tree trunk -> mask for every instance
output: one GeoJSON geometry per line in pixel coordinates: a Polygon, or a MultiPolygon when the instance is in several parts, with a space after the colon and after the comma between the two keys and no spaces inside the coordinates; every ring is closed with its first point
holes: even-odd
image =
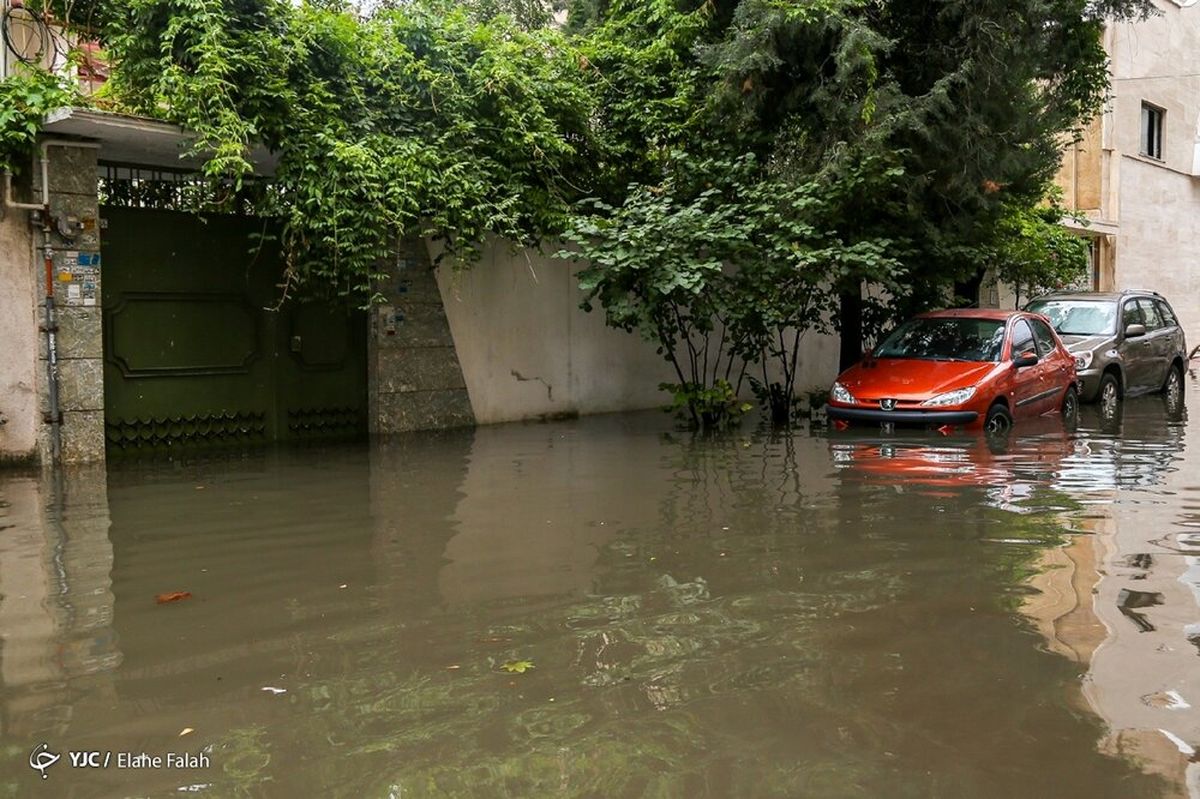
{"type": "Polygon", "coordinates": [[[861,293],[861,286],[856,285],[852,291],[844,291],[840,294],[839,315],[840,347],[840,363],[839,370],[845,370],[860,360],[862,356],[863,328],[863,301],[861,293]]]}

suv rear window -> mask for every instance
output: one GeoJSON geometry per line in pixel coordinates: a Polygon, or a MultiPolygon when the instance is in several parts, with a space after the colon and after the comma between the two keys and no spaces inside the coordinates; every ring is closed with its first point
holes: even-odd
{"type": "Polygon", "coordinates": [[[1163,321],[1166,326],[1174,327],[1178,327],[1178,322],[1170,306],[1163,300],[1155,300],[1155,304],[1163,321]]]}

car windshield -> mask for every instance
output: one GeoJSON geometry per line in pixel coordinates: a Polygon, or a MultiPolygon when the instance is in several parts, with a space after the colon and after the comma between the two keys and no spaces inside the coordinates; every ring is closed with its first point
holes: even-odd
{"type": "Polygon", "coordinates": [[[884,340],[874,353],[878,358],[907,358],[936,360],[999,361],[1004,335],[1005,324],[1003,320],[968,318],[934,318],[913,319],[901,325],[884,340]]]}
{"type": "Polygon", "coordinates": [[[1116,304],[1108,301],[1090,300],[1064,300],[1042,300],[1031,303],[1026,310],[1046,316],[1060,335],[1090,336],[1115,333],[1116,327],[1116,304]]]}

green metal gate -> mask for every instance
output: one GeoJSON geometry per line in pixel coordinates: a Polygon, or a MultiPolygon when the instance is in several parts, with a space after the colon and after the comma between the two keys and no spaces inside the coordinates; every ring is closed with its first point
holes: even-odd
{"type": "Polygon", "coordinates": [[[258,249],[255,235],[264,233],[264,220],[236,215],[198,215],[177,211],[140,208],[102,207],[102,221],[105,431],[110,452],[201,445],[347,438],[366,435],[366,314],[348,304],[290,301],[279,309],[281,261],[278,249],[267,243],[258,249]]]}

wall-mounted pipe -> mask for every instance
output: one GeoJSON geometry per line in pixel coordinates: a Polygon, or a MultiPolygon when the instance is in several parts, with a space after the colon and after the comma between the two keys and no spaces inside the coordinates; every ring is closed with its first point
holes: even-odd
{"type": "Polygon", "coordinates": [[[3,174],[4,206],[7,209],[20,210],[42,210],[43,205],[35,203],[21,203],[13,200],[14,195],[12,185],[12,173],[7,171],[3,174]]]}
{"type": "Polygon", "coordinates": [[[62,417],[59,400],[59,386],[57,356],[57,327],[54,296],[52,226],[50,207],[49,168],[49,148],[54,147],[66,147],[100,149],[100,144],[92,142],[80,142],[64,139],[43,139],[40,143],[41,204],[15,202],[13,198],[11,173],[6,172],[4,176],[4,207],[16,210],[25,210],[39,214],[43,236],[42,254],[45,288],[43,329],[45,335],[47,352],[48,408],[46,420],[50,425],[51,463],[57,466],[61,461],[61,429],[62,417]]]}

